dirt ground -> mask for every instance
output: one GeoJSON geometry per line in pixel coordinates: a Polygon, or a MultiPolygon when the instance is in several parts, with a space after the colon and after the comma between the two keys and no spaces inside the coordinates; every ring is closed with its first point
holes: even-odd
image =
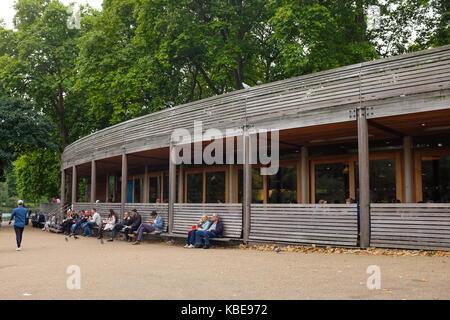
{"type": "Polygon", "coordinates": [[[196,249],[184,249],[182,245],[163,242],[145,242],[140,247],[118,240],[111,243],[81,237],[77,240],[70,238],[67,242],[64,236],[26,227],[21,252],[15,252],[14,228],[3,223],[0,232],[0,300],[5,299],[450,299],[450,258],[431,256],[367,256],[363,255],[283,252],[279,253],[274,252],[214,247],[210,250],[196,249]],[[370,265],[379,266],[381,271],[381,290],[368,290],[366,283],[369,276],[366,271],[370,265]],[[81,289],[67,289],[66,282],[69,276],[66,269],[71,265],[79,266],[81,274],[81,289]]]}

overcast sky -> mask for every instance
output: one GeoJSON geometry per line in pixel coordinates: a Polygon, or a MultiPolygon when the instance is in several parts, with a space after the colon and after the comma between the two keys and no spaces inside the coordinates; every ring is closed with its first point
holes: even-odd
{"type": "MultiPolygon", "coordinates": [[[[4,19],[3,20],[8,28],[12,28],[13,26],[13,18],[15,14],[15,12],[13,8],[13,6],[16,1],[17,0],[0,0],[0,19],[4,19]]],[[[101,7],[102,0],[61,0],[64,4],[68,4],[72,2],[79,4],[86,4],[86,3],[92,6],[92,7],[100,9],[101,7]]]]}

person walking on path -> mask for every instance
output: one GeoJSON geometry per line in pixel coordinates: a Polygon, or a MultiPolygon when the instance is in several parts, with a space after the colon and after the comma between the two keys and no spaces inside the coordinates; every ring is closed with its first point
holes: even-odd
{"type": "Polygon", "coordinates": [[[12,224],[11,223],[14,218],[14,230],[15,230],[17,246],[16,251],[20,251],[21,249],[22,236],[26,221],[27,210],[24,208],[22,200],[18,200],[18,207],[13,210],[11,215],[10,218],[9,224],[12,224]]]}

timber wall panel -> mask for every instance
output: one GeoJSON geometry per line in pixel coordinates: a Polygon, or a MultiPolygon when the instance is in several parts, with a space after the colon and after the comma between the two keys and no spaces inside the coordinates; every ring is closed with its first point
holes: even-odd
{"type": "Polygon", "coordinates": [[[371,216],[371,246],[379,247],[427,249],[433,249],[450,250],[450,204],[371,204],[370,208],[371,216]]]}
{"type": "Polygon", "coordinates": [[[358,233],[357,220],[357,205],[352,205],[332,204],[328,205],[302,204],[251,204],[251,215],[250,240],[258,241],[280,241],[307,244],[330,245],[356,246],[358,233]]]}
{"type": "Polygon", "coordinates": [[[280,130],[300,127],[356,120],[349,115],[361,101],[364,106],[373,108],[368,113],[369,118],[450,108],[448,100],[450,85],[450,45],[442,47],[339,68],[253,87],[245,90],[240,90],[167,109],[121,123],[84,137],[68,146],[63,153],[63,168],[109,157],[117,156],[121,154],[168,147],[171,132],[177,128],[185,128],[192,132],[194,120],[202,120],[204,130],[211,128],[223,129],[228,128],[240,128],[247,123],[257,128],[274,129],[280,130]]]}
{"type": "Polygon", "coordinates": [[[176,203],[174,206],[174,221],[173,234],[187,234],[187,231],[201,219],[202,215],[206,214],[210,219],[214,213],[218,214],[224,226],[224,237],[239,239],[241,238],[242,230],[242,204],[220,204],[190,203],[176,203]]]}

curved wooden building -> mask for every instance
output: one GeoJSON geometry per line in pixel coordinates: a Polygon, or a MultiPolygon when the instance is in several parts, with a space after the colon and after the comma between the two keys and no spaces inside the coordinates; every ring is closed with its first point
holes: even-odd
{"type": "Polygon", "coordinates": [[[67,147],[62,156],[62,204],[72,204],[76,210],[97,206],[103,215],[109,207],[121,212],[136,208],[145,216],[155,209],[163,215],[169,235],[183,234],[202,213],[219,213],[225,223],[225,236],[247,242],[278,242],[341,246],[419,248],[450,249],[450,50],[450,46],[438,48],[340,68],[253,87],[167,109],[109,127],[82,138],[67,147]],[[192,149],[204,151],[211,141],[206,135],[195,134],[200,120],[203,133],[213,128],[224,133],[221,145],[231,156],[209,165],[205,163],[176,165],[169,160],[170,150],[175,147],[170,135],[177,129],[184,129],[193,134],[192,149]],[[264,139],[270,145],[277,137],[279,144],[279,171],[273,175],[261,175],[259,168],[264,164],[251,162],[249,150],[257,150],[264,139]],[[348,197],[355,200],[353,204],[345,204],[348,197]],[[265,129],[271,133],[266,136],[261,134],[265,129]],[[240,158],[236,156],[241,150],[244,156],[240,158]]]}

